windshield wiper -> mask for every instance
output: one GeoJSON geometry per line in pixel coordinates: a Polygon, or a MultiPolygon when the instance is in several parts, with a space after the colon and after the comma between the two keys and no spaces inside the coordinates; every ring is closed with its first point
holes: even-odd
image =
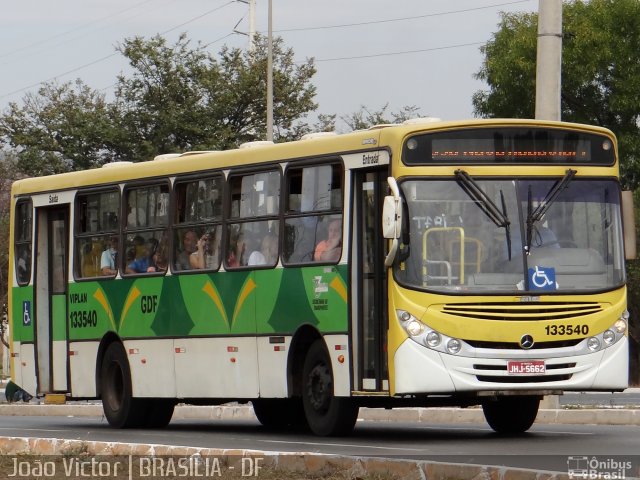
{"type": "Polygon", "coordinates": [[[458,169],[455,173],[456,178],[463,190],[478,204],[481,209],[494,224],[500,228],[505,228],[505,232],[508,251],[508,259],[511,260],[511,246],[510,221],[508,217],[504,195],[502,190],[500,190],[502,212],[487,194],[483,191],[475,180],[464,170],[458,169]]]}
{"type": "Polygon", "coordinates": [[[545,197],[533,211],[532,205],[532,195],[531,184],[528,188],[527,220],[526,222],[527,226],[525,252],[529,254],[532,240],[534,224],[542,219],[549,209],[557,197],[563,190],[567,188],[570,183],[577,172],[569,168],[566,172],[564,177],[553,185],[545,197]]]}

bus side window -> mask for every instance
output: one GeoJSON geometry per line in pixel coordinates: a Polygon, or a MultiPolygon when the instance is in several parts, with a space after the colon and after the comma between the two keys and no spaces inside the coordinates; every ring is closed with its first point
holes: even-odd
{"type": "Polygon", "coordinates": [[[76,198],[75,247],[74,270],[76,278],[92,278],[100,276],[115,276],[117,272],[117,266],[114,262],[118,246],[118,212],[120,208],[120,194],[115,188],[105,192],[93,193],[79,193],[76,198]]]}
{"type": "Polygon", "coordinates": [[[227,246],[225,258],[225,268],[232,269],[248,266],[255,267],[273,267],[278,263],[279,241],[280,181],[281,176],[279,170],[270,170],[257,173],[241,175],[232,175],[229,180],[231,200],[230,222],[227,226],[227,246]]]}
{"type": "Polygon", "coordinates": [[[288,264],[337,261],[341,254],[342,205],[342,168],[338,163],[301,167],[288,168],[286,177],[287,189],[285,212],[285,231],[283,259],[288,264]],[[329,226],[338,220],[333,226],[334,236],[329,240],[329,226]],[[341,241],[336,241],[336,230],[341,241]],[[331,252],[323,253],[330,248],[331,252]]]}
{"type": "Polygon", "coordinates": [[[173,271],[184,271],[197,269],[218,270],[220,262],[220,254],[219,250],[222,226],[222,202],[223,180],[219,174],[212,177],[186,181],[180,180],[176,181],[174,190],[175,194],[175,207],[173,227],[173,271]]]}
{"type": "Polygon", "coordinates": [[[28,201],[19,201],[16,206],[15,217],[15,232],[14,255],[15,267],[17,280],[20,285],[25,285],[29,283],[31,277],[32,225],[32,204],[30,200],[28,201]]]}
{"type": "Polygon", "coordinates": [[[125,190],[126,203],[128,208],[125,236],[125,253],[119,265],[126,274],[166,273],[168,263],[168,247],[169,191],[168,184],[163,182],[155,185],[132,187],[125,190]]]}

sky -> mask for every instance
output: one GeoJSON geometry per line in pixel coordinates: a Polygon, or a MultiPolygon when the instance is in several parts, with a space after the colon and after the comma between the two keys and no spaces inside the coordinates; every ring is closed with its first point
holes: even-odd
{"type": "MultiPolygon", "coordinates": [[[[388,112],[398,112],[405,106],[416,106],[421,115],[453,120],[473,117],[472,94],[487,86],[473,77],[481,67],[483,58],[480,49],[498,29],[501,12],[537,11],[538,0],[272,0],[273,35],[281,36],[286,46],[294,50],[296,62],[314,57],[318,71],[312,80],[317,89],[318,113],[348,115],[364,107],[371,111],[379,110],[388,103],[388,112]]],[[[248,46],[248,3],[230,0],[28,0],[3,2],[0,18],[0,111],[5,112],[10,101],[21,105],[26,92],[36,92],[40,83],[55,81],[62,83],[80,78],[92,88],[111,95],[118,74],[128,72],[127,60],[114,49],[125,39],[138,36],[148,38],[161,33],[172,45],[182,32],[195,43],[202,42],[215,55],[224,45],[241,48],[248,46]]],[[[268,25],[268,0],[257,0],[256,30],[266,35],[268,25]]]]}

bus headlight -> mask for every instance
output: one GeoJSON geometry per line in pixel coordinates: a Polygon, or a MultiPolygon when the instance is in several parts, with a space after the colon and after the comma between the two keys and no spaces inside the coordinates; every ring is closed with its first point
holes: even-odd
{"type": "Polygon", "coordinates": [[[619,334],[623,334],[626,332],[627,326],[627,321],[621,317],[618,321],[616,321],[613,327],[614,330],[619,334]]]}
{"type": "Polygon", "coordinates": [[[452,354],[456,354],[460,351],[461,347],[461,343],[459,340],[452,338],[447,343],[447,350],[452,354]]]}
{"type": "Polygon", "coordinates": [[[589,350],[594,351],[594,352],[600,349],[600,341],[598,338],[594,337],[590,337],[587,342],[587,347],[588,345],[589,350]]]}
{"type": "Polygon", "coordinates": [[[614,331],[609,329],[610,330],[606,330],[603,334],[603,339],[605,344],[610,345],[614,343],[615,343],[616,336],[614,331]]]}
{"type": "Polygon", "coordinates": [[[424,330],[424,325],[420,322],[414,319],[407,322],[407,323],[405,327],[406,331],[413,337],[420,335],[424,330]]]}
{"type": "Polygon", "coordinates": [[[438,346],[441,342],[441,338],[439,333],[435,331],[431,331],[427,334],[426,339],[426,343],[428,347],[434,348],[438,346]]]}
{"type": "Polygon", "coordinates": [[[462,341],[445,335],[431,328],[408,312],[403,310],[396,310],[397,317],[401,325],[408,335],[410,339],[421,345],[433,350],[443,353],[456,354],[464,350],[466,344],[462,341]]]}
{"type": "Polygon", "coordinates": [[[603,348],[608,348],[614,345],[625,337],[628,327],[629,313],[625,310],[620,316],[618,320],[606,330],[592,337],[587,338],[585,350],[589,349],[587,353],[596,352],[603,348]]]}

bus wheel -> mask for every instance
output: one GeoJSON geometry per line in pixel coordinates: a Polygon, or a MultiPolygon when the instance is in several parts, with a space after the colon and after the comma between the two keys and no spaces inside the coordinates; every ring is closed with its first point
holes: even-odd
{"type": "Polygon", "coordinates": [[[297,398],[269,399],[256,399],[252,400],[254,412],[259,422],[264,426],[271,429],[281,429],[293,427],[297,429],[301,429],[307,426],[301,399],[297,398]]]}
{"type": "Polygon", "coordinates": [[[358,408],[350,398],[342,397],[337,397],[333,395],[334,384],[331,363],[322,340],[317,340],[311,345],[304,362],[302,384],[303,407],[308,424],[312,432],[321,436],[347,435],[354,429],[358,414],[358,408]]]}
{"type": "Polygon", "coordinates": [[[131,376],[126,352],[122,344],[117,341],[108,346],[103,359],[101,374],[101,392],[103,408],[106,419],[111,426],[117,428],[126,428],[140,426],[144,421],[141,401],[132,397],[131,376]]]}
{"type": "Polygon", "coordinates": [[[536,418],[539,406],[540,398],[533,396],[515,396],[511,397],[500,397],[496,400],[491,401],[487,400],[482,405],[485,418],[487,422],[495,432],[503,434],[516,434],[526,432],[533,424],[536,418]]]}
{"type": "Polygon", "coordinates": [[[146,412],[146,420],[143,424],[149,428],[164,428],[169,424],[173,415],[176,402],[172,399],[157,398],[146,400],[144,405],[146,412]]]}

